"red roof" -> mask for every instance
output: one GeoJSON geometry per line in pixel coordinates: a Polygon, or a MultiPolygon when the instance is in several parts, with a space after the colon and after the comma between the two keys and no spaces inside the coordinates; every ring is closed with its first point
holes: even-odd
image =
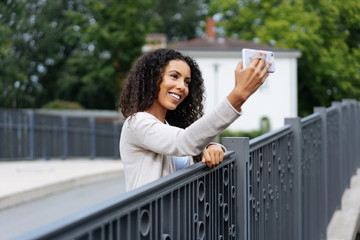
{"type": "Polygon", "coordinates": [[[291,51],[292,49],[277,48],[269,45],[259,44],[254,43],[249,41],[217,37],[219,38],[197,38],[186,41],[171,43],[170,42],[169,47],[180,51],[236,51],[240,51],[244,48],[257,49],[272,51],[291,51]]]}

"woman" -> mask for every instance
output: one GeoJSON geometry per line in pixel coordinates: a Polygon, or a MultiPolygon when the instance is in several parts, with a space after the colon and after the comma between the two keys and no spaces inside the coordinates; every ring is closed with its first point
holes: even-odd
{"type": "MultiPolygon", "coordinates": [[[[121,158],[124,165],[127,190],[131,190],[169,174],[175,171],[173,156],[198,156],[188,158],[190,163],[197,162],[199,158],[210,167],[214,167],[222,162],[225,149],[221,145],[210,142],[221,132],[240,116],[241,107],[248,97],[259,88],[268,75],[267,71],[270,64],[265,65],[265,61],[259,58],[252,61],[248,68],[242,70],[242,62],[239,62],[235,72],[235,86],[232,92],[210,113],[203,116],[202,105],[204,88],[202,76],[198,66],[193,59],[176,51],[167,49],[159,49],[146,54],[139,58],[131,70],[128,77],[127,82],[120,98],[120,107],[123,114],[126,119],[123,126],[120,141],[121,158]]],[[[260,52],[258,56],[264,56],[260,52]]]]}

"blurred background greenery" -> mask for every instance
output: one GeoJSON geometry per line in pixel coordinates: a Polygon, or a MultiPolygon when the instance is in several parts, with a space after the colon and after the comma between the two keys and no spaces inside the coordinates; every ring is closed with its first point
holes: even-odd
{"type": "Polygon", "coordinates": [[[148,33],[165,33],[169,42],[188,40],[197,37],[205,36],[205,19],[211,17],[215,18],[217,35],[252,41],[284,48],[294,48],[303,51],[298,63],[299,116],[305,116],[312,112],[314,106],[329,106],[331,102],[345,98],[360,99],[360,1],[354,0],[225,0],[61,0],[54,1],[39,0],[2,0],[0,4],[0,107],[11,108],[39,108],[44,106],[73,103],[78,107],[89,109],[117,109],[117,100],[125,78],[134,60],[141,54],[148,33]]]}

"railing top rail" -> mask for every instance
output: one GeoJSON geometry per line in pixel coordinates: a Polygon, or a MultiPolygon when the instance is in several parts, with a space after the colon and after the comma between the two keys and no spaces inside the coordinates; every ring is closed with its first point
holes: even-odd
{"type": "Polygon", "coordinates": [[[302,126],[306,126],[320,119],[321,115],[320,117],[320,113],[316,112],[308,116],[301,119],[301,124],[302,126]]]}
{"type": "Polygon", "coordinates": [[[329,114],[331,114],[337,111],[337,107],[335,106],[331,106],[327,108],[326,107],[326,112],[329,114]]]}
{"type": "Polygon", "coordinates": [[[249,145],[250,143],[250,150],[262,145],[266,145],[266,144],[270,143],[276,139],[283,136],[287,134],[291,131],[291,125],[286,125],[276,130],[266,133],[251,140],[250,139],[249,145]]]}
{"type": "Polygon", "coordinates": [[[0,108],[0,112],[14,112],[26,114],[33,113],[33,114],[49,116],[70,117],[83,117],[87,118],[91,117],[98,118],[103,118],[118,119],[119,121],[123,120],[123,117],[121,113],[117,111],[109,110],[83,110],[67,109],[69,110],[62,109],[58,110],[52,109],[16,109],[4,108],[0,108]]]}

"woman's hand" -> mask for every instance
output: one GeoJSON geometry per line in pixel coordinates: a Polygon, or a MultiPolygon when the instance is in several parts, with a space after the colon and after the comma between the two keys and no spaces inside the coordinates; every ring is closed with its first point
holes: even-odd
{"type": "MultiPolygon", "coordinates": [[[[227,97],[229,101],[235,109],[240,110],[241,107],[246,100],[262,85],[269,74],[268,70],[271,64],[270,62],[265,65],[265,59],[255,58],[257,59],[252,60],[247,68],[243,69],[243,64],[241,60],[236,67],[235,74],[235,86],[232,92],[227,97]]],[[[264,53],[260,52],[256,55],[265,56],[267,55],[264,53]]]]}
{"type": "Polygon", "coordinates": [[[215,167],[220,164],[223,160],[224,152],[222,147],[218,144],[211,144],[205,149],[203,153],[202,162],[207,164],[208,167],[211,168],[215,167]]]}

